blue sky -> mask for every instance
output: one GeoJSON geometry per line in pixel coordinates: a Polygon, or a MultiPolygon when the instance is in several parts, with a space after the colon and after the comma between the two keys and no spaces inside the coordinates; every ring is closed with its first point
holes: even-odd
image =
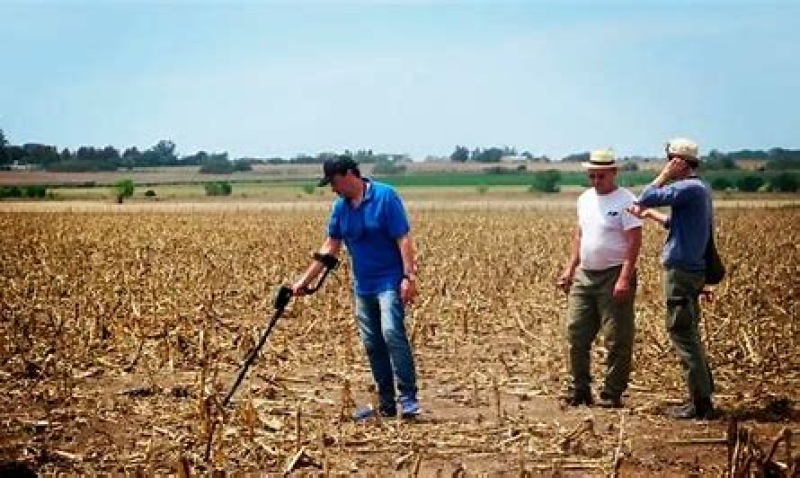
{"type": "Polygon", "coordinates": [[[180,154],[227,151],[233,156],[270,157],[364,148],[422,156],[450,154],[457,143],[471,148],[508,145],[557,158],[569,153],[610,146],[621,155],[659,155],[664,141],[674,136],[694,137],[704,150],[782,147],[800,148],[800,2],[673,1],[387,2],[36,1],[24,2],[0,0],[2,63],[0,78],[0,127],[12,143],[40,142],[70,148],[85,145],[147,148],[164,138],[176,142],[180,154]]]}

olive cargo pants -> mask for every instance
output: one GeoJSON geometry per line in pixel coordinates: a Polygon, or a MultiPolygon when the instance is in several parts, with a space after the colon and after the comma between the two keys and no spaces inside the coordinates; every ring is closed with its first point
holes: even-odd
{"type": "Polygon", "coordinates": [[[619,397],[627,389],[630,375],[635,328],[634,321],[634,301],[636,290],[636,276],[632,277],[631,292],[626,300],[619,302],[613,301],[613,290],[622,268],[621,265],[604,270],[592,271],[578,269],[569,296],[568,338],[569,346],[570,372],[572,377],[572,390],[577,391],[589,391],[591,382],[590,365],[590,352],[591,346],[601,327],[605,327],[605,343],[608,353],[605,378],[602,393],[614,397],[619,397]]]}

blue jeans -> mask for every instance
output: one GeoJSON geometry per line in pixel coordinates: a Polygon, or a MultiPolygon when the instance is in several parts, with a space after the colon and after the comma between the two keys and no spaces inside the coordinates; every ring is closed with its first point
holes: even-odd
{"type": "Polygon", "coordinates": [[[415,364],[409,341],[406,332],[404,320],[405,316],[404,307],[398,292],[394,289],[376,294],[364,295],[356,295],[356,312],[360,336],[369,359],[374,380],[378,390],[381,407],[395,409],[395,375],[401,398],[409,398],[416,399],[417,390],[415,364]]]}

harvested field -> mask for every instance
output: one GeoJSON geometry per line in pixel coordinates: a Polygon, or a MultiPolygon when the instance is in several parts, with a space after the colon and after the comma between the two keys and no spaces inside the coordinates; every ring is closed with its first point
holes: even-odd
{"type": "MultiPolygon", "coordinates": [[[[625,410],[565,409],[558,404],[566,373],[564,327],[566,300],[552,284],[567,255],[568,235],[575,221],[569,208],[411,208],[421,266],[421,296],[408,315],[421,380],[423,414],[416,423],[395,420],[353,424],[348,417],[353,405],[372,401],[368,366],[356,334],[346,263],[316,296],[294,300],[229,408],[218,405],[248,349],[264,327],[277,284],[289,281],[306,266],[310,254],[321,243],[327,208],[0,212],[0,463],[17,463],[46,475],[59,472],[196,473],[214,470],[475,476],[482,474],[721,474],[730,467],[725,438],[731,418],[752,435],[736,447],[740,470],[748,457],[765,454],[784,429],[794,433],[795,451],[777,445],[770,462],[788,465],[796,452],[800,382],[800,211],[796,208],[721,208],[717,214],[718,244],[730,274],[705,306],[703,329],[725,418],[710,423],[678,423],[661,415],[662,406],[684,399],[681,373],[663,326],[658,252],[664,233],[648,224],[640,267],[635,366],[625,410]]],[[[604,352],[599,343],[594,352],[595,377],[600,377],[604,352]]]]}

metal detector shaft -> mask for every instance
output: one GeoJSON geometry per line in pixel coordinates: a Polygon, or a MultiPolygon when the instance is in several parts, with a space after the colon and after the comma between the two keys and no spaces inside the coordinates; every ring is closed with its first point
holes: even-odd
{"type": "MultiPolygon", "coordinates": [[[[241,368],[235,381],[231,389],[222,402],[223,407],[227,405],[235,393],[238,387],[244,379],[249,368],[257,357],[261,349],[264,345],[271,331],[284,311],[294,294],[292,289],[286,286],[281,286],[279,289],[274,301],[274,305],[275,311],[264,333],[262,334],[258,343],[250,352],[241,368]]],[[[313,286],[306,287],[304,292],[307,294],[313,294],[321,287],[330,272],[338,266],[339,262],[337,258],[330,254],[314,253],[314,259],[322,264],[324,269],[322,274],[313,286]]]]}
{"type": "Polygon", "coordinates": [[[264,333],[262,334],[258,343],[251,351],[241,368],[237,377],[231,389],[222,402],[223,407],[227,405],[246,375],[249,368],[257,357],[261,349],[264,345],[271,331],[284,311],[292,297],[292,289],[285,286],[281,286],[275,299],[275,311],[264,333]]]}

